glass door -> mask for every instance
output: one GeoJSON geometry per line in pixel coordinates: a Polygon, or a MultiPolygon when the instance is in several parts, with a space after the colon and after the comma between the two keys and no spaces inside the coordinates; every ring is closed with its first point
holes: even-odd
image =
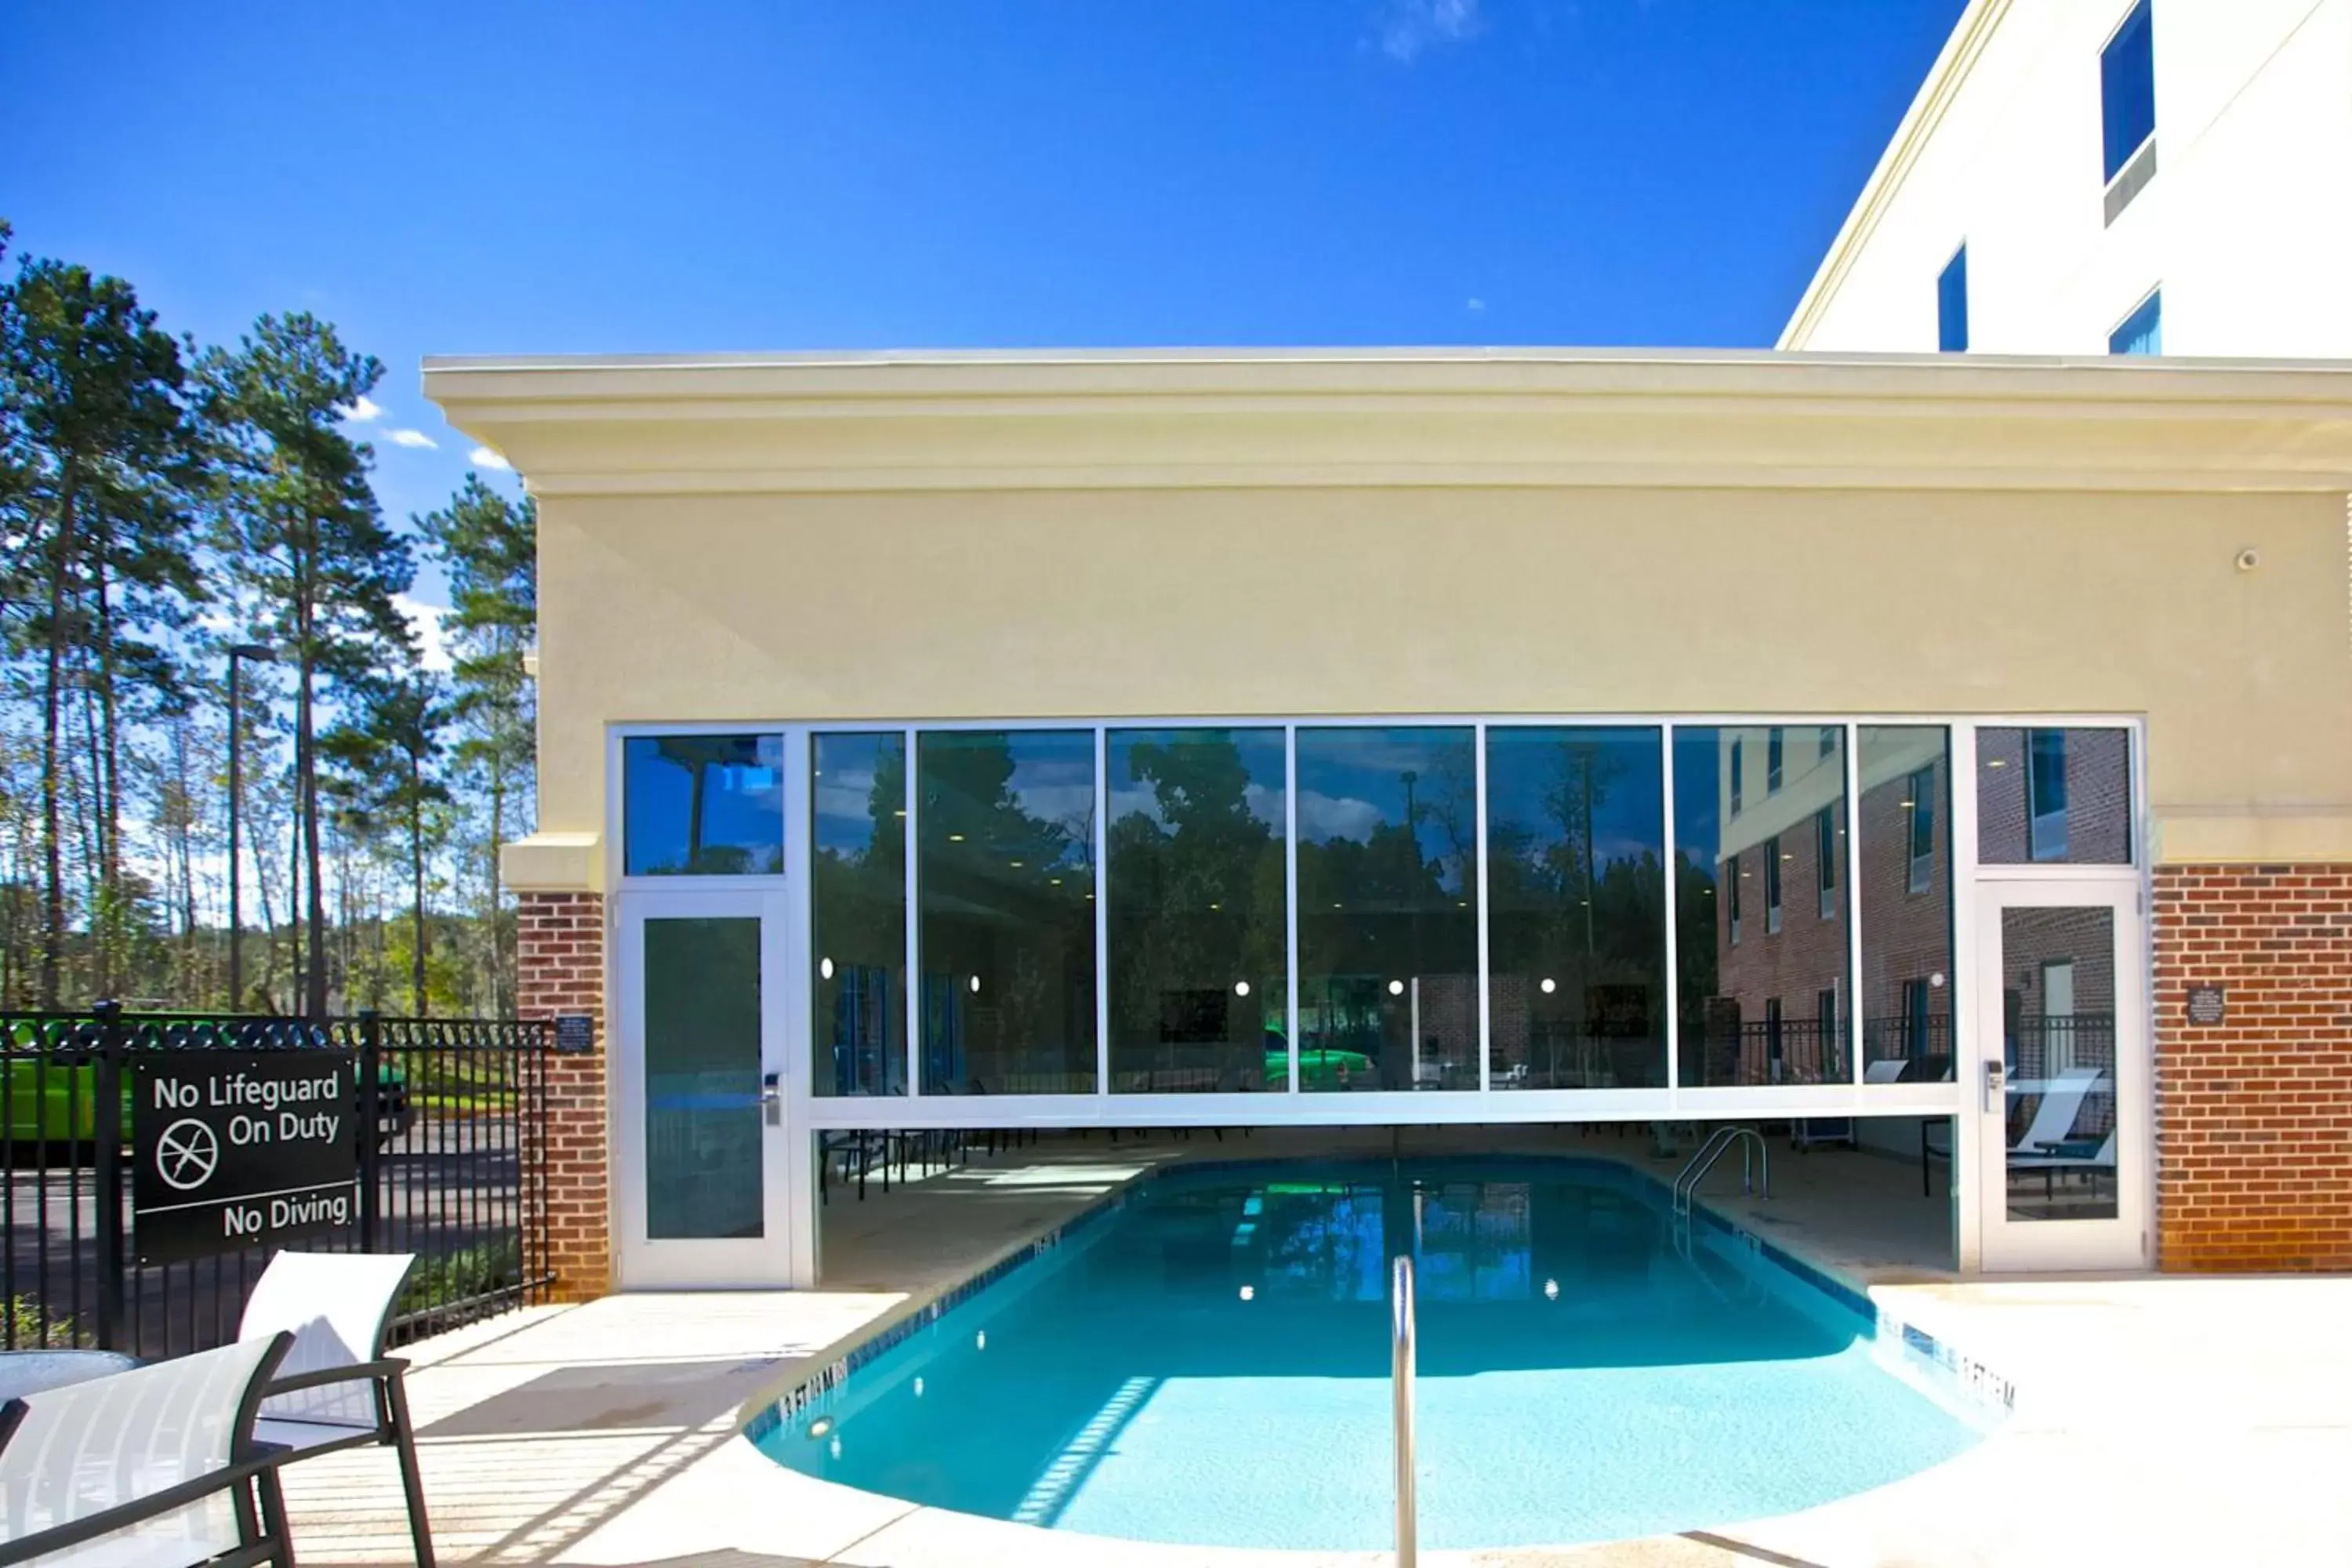
{"type": "Polygon", "coordinates": [[[782,1286],[792,1271],[785,1103],[785,898],[779,892],[730,889],[623,894],[617,967],[620,1051],[613,1065],[617,1114],[614,1142],[620,1281],[625,1288],[782,1286]]]}
{"type": "Polygon", "coordinates": [[[2135,1268],[2149,1265],[2151,1160],[2148,1028],[2137,888],[2116,880],[2038,880],[1979,883],[1979,1061],[1972,1106],[1982,1119],[1979,1130],[1983,1267],[1989,1270],[2135,1268]]]}

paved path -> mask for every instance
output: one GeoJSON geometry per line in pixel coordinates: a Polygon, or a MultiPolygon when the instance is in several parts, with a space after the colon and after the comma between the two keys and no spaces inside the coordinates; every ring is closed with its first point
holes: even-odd
{"type": "MultiPolygon", "coordinates": [[[[1056,1140],[934,1176],[861,1206],[836,1191],[828,1221],[827,1289],[814,1292],[633,1296],[511,1316],[425,1342],[411,1381],[439,1546],[447,1563],[685,1563],[703,1568],[822,1563],[891,1568],[1373,1568],[1384,1553],[1232,1552],[1106,1541],[918,1508],[784,1472],[734,1436],[742,1403],[977,1268],[1158,1161],[1197,1154],[1293,1152],[1291,1136],[1244,1143],[1056,1140]]],[[[2089,1279],[1962,1283],[1911,1266],[1906,1219],[1863,1247],[1884,1272],[1872,1293],[2010,1377],[2019,1389],[2015,1418],[1989,1440],[1951,1463],[1804,1513],[1708,1532],[1564,1551],[1423,1554],[1432,1568],[1846,1568],[1850,1565],[2352,1564],[2352,1279],[2089,1279]]],[[[300,1557],[310,1563],[407,1561],[390,1457],[372,1452],[314,1461],[289,1472],[300,1557]]],[[[1916,1169],[1897,1166],[1870,1212],[1893,1215],[1892,1193],[1916,1189],[1916,1169]]],[[[1801,1247],[1808,1223],[1792,1207],[1786,1239],[1801,1247]]],[[[1821,1165],[1801,1184],[1824,1187],[1833,1168],[1821,1165]]]]}

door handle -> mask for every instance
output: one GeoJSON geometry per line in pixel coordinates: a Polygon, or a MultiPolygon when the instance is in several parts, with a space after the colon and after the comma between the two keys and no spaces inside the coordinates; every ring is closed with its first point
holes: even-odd
{"type": "Polygon", "coordinates": [[[2007,1084],[2007,1070],[2005,1061],[1988,1060],[1983,1063],[1984,1090],[1983,1110],[1989,1113],[1999,1112],[2005,1109],[2004,1101],[2007,1084]]]}
{"type": "Polygon", "coordinates": [[[772,1127],[782,1126],[782,1109],[781,1073],[770,1072],[763,1075],[761,1100],[765,1125],[772,1127]]]}

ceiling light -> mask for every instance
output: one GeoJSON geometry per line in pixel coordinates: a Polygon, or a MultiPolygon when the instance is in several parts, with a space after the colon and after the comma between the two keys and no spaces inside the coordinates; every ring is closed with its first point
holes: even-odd
{"type": "Polygon", "coordinates": [[[1549,995],[1557,991],[1557,983],[1555,979],[1548,976],[1541,979],[1539,983],[1539,988],[1542,993],[1549,995]]]}
{"type": "Polygon", "coordinates": [[[1250,994],[1251,986],[1245,979],[1235,983],[1234,988],[1234,993],[1237,996],[1245,997],[1250,994]]]}
{"type": "Polygon", "coordinates": [[[826,980],[833,978],[835,972],[835,966],[832,960],[828,956],[821,959],[819,966],[820,977],[826,980]]]}
{"type": "Polygon", "coordinates": [[[1389,984],[1388,990],[1391,995],[1402,995],[1405,990],[1404,981],[1392,979],[1389,984]]]}

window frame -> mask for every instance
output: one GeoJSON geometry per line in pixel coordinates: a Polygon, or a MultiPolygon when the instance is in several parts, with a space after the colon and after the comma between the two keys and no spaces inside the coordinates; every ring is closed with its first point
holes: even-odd
{"type": "MultiPolygon", "coordinates": [[[[1051,720],[1028,717],[866,720],[743,718],[708,721],[606,721],[598,834],[583,835],[583,889],[602,896],[608,925],[639,895],[741,894],[763,888],[786,894],[790,1037],[782,1045],[793,1069],[783,1087],[796,1125],[813,1131],[905,1126],[912,1110],[925,1126],[1005,1126],[1011,1117],[1036,1125],[1129,1126],[1149,1110],[1157,1125],[1247,1125],[1254,1115],[1311,1122],[1389,1124],[1648,1118],[1669,1114],[1948,1114],[1958,1100],[1953,1084],[1863,1084],[1860,1052],[1848,1055],[1853,1081],[1763,1086],[1685,1082],[1684,1026],[1676,998],[1685,932],[1676,909],[1692,901],[1678,872],[1665,879],[1667,1081],[1662,1088],[1517,1090],[1499,1107],[1479,1093],[1419,1097],[1407,1092],[1309,1097],[1336,1102],[1320,1115],[1273,1094],[1115,1094],[1100,1060],[1094,1095],[932,1096],[920,1100],[919,1052],[909,1051],[907,1095],[814,1100],[806,1093],[814,958],[810,932],[811,738],[814,732],[898,731],[911,758],[925,730],[1075,730],[1096,737],[1097,795],[1108,782],[1099,753],[1108,729],[1284,729],[1288,842],[1295,849],[1299,834],[1295,740],[1297,728],[1474,725],[1482,765],[1489,727],[1656,727],[1660,731],[1667,866],[1685,865],[1675,810],[1675,753],[1681,731],[1749,731],[1778,717],[1753,711],[1475,713],[1455,711],[1375,716],[1132,713],[1051,720]],[[628,877],[616,852],[624,820],[624,741],[635,735],[781,733],[784,740],[786,832],[783,875],[628,877]]],[[[1819,727],[1843,743],[1847,802],[1858,800],[1856,739],[1863,726],[1943,726],[1954,779],[1975,777],[1980,731],[2052,729],[2121,733],[2130,776],[2129,858],[2110,864],[1979,863],[1973,796],[1950,807],[1957,996],[1966,996],[1978,958],[1965,936],[1978,883],[2077,879],[2147,888],[2151,831],[2144,718],[2108,711],[1861,712],[1819,727]]],[[[1289,853],[1284,880],[1291,942],[1286,958],[1296,1009],[1296,855],[1289,853]]],[[[1479,952],[1480,1061],[1491,1063],[1487,954],[1479,952]]],[[[609,1029],[622,1029],[609,943],[604,1006],[609,1029]]],[[[920,869],[909,857],[909,944],[919,929],[920,869]]],[[[1843,827],[1844,853],[1860,854],[1864,824],[1843,827]]],[[[1856,974],[1858,929],[1845,941],[1847,983],[1856,974]]],[[[919,830],[913,767],[909,767],[909,835],[919,830]]],[[[1103,812],[1097,807],[1096,868],[1103,876],[1103,812]]],[[[1486,916],[1486,857],[1479,855],[1481,925],[1486,916]]],[[[1858,913],[1859,879],[1846,879],[1845,897],[1858,913]]],[[[1732,865],[1720,846],[1710,846],[1718,868],[1732,865]]],[[[1097,1025],[1097,1051],[1108,1050],[1108,1030],[1097,1025]]],[[[1108,1005],[1097,958],[1097,1006],[1108,1005]]],[[[908,973],[920,973],[920,953],[909,952],[908,973]]],[[[577,831],[550,823],[551,835],[577,831]]]]}

